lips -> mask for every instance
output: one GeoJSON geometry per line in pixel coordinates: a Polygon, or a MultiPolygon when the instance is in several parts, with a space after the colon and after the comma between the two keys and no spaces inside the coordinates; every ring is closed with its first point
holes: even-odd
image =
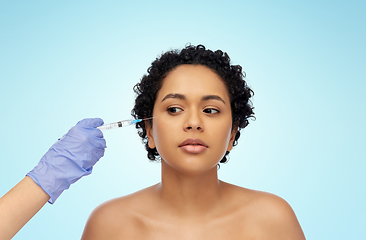
{"type": "Polygon", "coordinates": [[[193,138],[189,138],[182,142],[179,146],[182,150],[188,153],[193,153],[195,154],[200,153],[206,150],[208,147],[202,140],[193,138]]]}

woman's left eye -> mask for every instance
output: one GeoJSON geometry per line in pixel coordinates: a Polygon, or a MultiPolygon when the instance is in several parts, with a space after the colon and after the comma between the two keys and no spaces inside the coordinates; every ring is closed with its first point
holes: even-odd
{"type": "Polygon", "coordinates": [[[212,108],[208,108],[203,110],[205,111],[204,112],[209,114],[213,114],[221,112],[220,111],[216,109],[212,108]]]}

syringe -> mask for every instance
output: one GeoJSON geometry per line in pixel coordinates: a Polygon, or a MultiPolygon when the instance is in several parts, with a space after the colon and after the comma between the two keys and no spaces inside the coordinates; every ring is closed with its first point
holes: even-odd
{"type": "Polygon", "coordinates": [[[148,120],[153,118],[155,117],[150,117],[152,118],[141,119],[137,119],[125,120],[112,123],[101,125],[103,126],[96,127],[102,131],[106,131],[107,130],[119,128],[135,124],[136,123],[140,122],[144,120],[148,120]]]}

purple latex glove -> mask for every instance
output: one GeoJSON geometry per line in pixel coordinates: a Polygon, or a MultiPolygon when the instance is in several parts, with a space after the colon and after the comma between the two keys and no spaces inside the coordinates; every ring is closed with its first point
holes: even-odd
{"type": "Polygon", "coordinates": [[[60,139],[54,144],[51,147],[41,159],[36,167],[26,175],[30,177],[50,196],[49,203],[53,204],[63,191],[69,188],[71,184],[75,182],[82,177],[91,174],[94,165],[104,154],[106,143],[102,131],[96,128],[97,127],[103,125],[103,120],[99,118],[94,118],[92,119],[84,119],[80,121],[73,127],[60,139]]]}

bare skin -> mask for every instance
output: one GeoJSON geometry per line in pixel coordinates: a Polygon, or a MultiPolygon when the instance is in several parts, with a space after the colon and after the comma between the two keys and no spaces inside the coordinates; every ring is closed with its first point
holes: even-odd
{"type": "Polygon", "coordinates": [[[84,231],[83,239],[184,239],[292,239],[305,239],[304,235],[294,213],[291,208],[283,199],[270,194],[237,187],[223,182],[219,182],[220,196],[218,202],[209,204],[210,208],[201,201],[201,206],[197,207],[198,203],[191,203],[184,204],[177,208],[169,202],[162,201],[160,193],[161,184],[153,186],[131,195],[113,200],[102,205],[94,211],[84,231]]]}
{"type": "Polygon", "coordinates": [[[274,195],[238,187],[218,180],[217,171],[217,165],[227,151],[231,151],[237,128],[233,128],[229,93],[220,77],[209,68],[199,65],[181,65],[167,75],[155,101],[153,126],[146,126],[150,149],[156,147],[161,157],[162,178],[160,183],[125,197],[115,199],[100,206],[93,212],[85,228],[82,240],[113,239],[246,239],[282,239],[301,240],[305,238],[297,219],[291,207],[282,199],[274,195]]]}
{"type": "Polygon", "coordinates": [[[46,204],[49,199],[49,195],[43,191],[43,189],[36,184],[31,178],[27,176],[8,192],[4,196],[0,198],[0,240],[4,240],[11,239],[33,216],[46,204]]]}

